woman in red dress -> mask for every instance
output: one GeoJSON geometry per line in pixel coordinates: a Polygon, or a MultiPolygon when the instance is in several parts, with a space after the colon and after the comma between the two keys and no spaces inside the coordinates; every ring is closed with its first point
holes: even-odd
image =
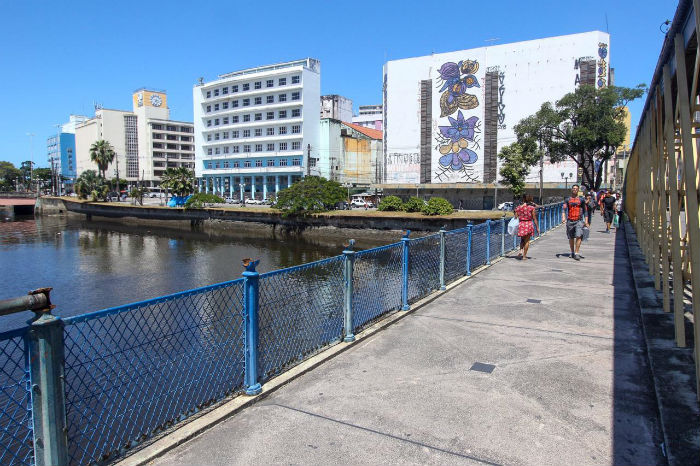
{"type": "Polygon", "coordinates": [[[535,214],[536,208],[533,203],[532,196],[527,194],[522,197],[523,203],[515,209],[514,214],[519,220],[517,236],[520,237],[520,251],[518,255],[522,260],[527,260],[527,254],[531,237],[534,233],[536,228],[539,235],[539,226],[537,222],[537,218],[535,214]]]}

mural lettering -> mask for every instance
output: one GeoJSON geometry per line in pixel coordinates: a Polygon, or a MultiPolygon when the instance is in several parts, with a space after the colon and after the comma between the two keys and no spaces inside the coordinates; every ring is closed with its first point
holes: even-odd
{"type": "Polygon", "coordinates": [[[387,165],[397,165],[416,164],[420,164],[420,155],[417,151],[412,153],[387,153],[387,165]]]}
{"type": "Polygon", "coordinates": [[[576,70],[575,81],[574,85],[577,86],[579,85],[581,80],[580,73],[581,63],[582,61],[586,61],[593,60],[593,57],[587,56],[585,57],[581,57],[575,60],[574,69],[576,70]]]}
{"type": "Polygon", "coordinates": [[[504,78],[505,76],[503,72],[499,72],[498,79],[499,77],[499,82],[498,93],[499,97],[498,112],[498,129],[506,129],[506,125],[504,123],[505,119],[505,115],[504,108],[505,110],[505,105],[503,101],[503,97],[505,89],[504,84],[504,78]]]}
{"type": "Polygon", "coordinates": [[[475,73],[479,70],[479,63],[475,60],[464,60],[457,63],[451,62],[444,63],[438,71],[440,76],[438,82],[439,92],[443,92],[440,98],[441,118],[447,117],[446,125],[438,125],[438,132],[435,139],[436,144],[435,149],[441,154],[435,175],[438,181],[447,181],[456,175],[464,181],[477,181],[472,165],[478,160],[478,154],[474,151],[480,149],[478,134],[481,134],[481,123],[478,116],[465,117],[461,110],[471,110],[480,106],[477,96],[468,92],[472,88],[481,88],[475,73]],[[456,113],[456,117],[450,116],[456,113]]]}
{"type": "Polygon", "coordinates": [[[599,56],[598,65],[598,71],[597,75],[598,77],[597,84],[600,89],[606,85],[607,77],[607,63],[606,59],[608,54],[608,45],[604,43],[599,43],[598,56],[599,56]]]}

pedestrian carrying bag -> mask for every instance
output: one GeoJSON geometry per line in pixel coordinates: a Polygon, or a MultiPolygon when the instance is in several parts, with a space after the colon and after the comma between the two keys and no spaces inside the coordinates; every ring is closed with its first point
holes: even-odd
{"type": "Polygon", "coordinates": [[[616,228],[620,227],[619,226],[619,214],[616,213],[614,216],[613,222],[613,226],[616,228]]]}
{"type": "Polygon", "coordinates": [[[518,229],[519,225],[519,219],[516,217],[514,217],[509,221],[508,226],[508,234],[511,235],[515,235],[518,229]]]}
{"type": "Polygon", "coordinates": [[[590,228],[584,226],[582,230],[583,236],[582,234],[582,239],[583,241],[587,241],[589,237],[590,233],[590,228]]]}

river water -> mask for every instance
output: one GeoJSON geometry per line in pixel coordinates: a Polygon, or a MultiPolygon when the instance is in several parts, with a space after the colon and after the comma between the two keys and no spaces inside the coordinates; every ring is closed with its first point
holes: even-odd
{"type": "MultiPolygon", "coordinates": [[[[56,306],[55,314],[65,316],[81,314],[241,277],[241,258],[260,259],[259,271],[263,272],[313,261],[340,254],[346,237],[342,234],[317,235],[310,239],[297,236],[271,235],[269,230],[239,232],[228,230],[196,230],[150,227],[107,222],[89,221],[56,216],[19,219],[15,221],[0,223],[0,299],[15,297],[37,288],[52,287],[52,301],[56,306]]],[[[399,240],[399,233],[386,233],[358,239],[357,245],[359,249],[387,244],[399,240]]],[[[0,332],[22,326],[33,314],[26,312],[0,318],[0,332]]]]}

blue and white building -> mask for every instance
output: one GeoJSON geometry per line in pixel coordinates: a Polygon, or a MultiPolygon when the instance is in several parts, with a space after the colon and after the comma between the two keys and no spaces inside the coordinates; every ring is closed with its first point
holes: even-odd
{"type": "Polygon", "coordinates": [[[76,126],[86,121],[89,117],[78,115],[70,115],[69,122],[62,125],[58,125],[58,130],[56,134],[47,138],[47,153],[49,165],[59,177],[59,190],[63,193],[67,185],[73,185],[77,175],[75,133],[76,126]]]}
{"type": "Polygon", "coordinates": [[[195,85],[193,90],[195,143],[195,170],[201,192],[215,193],[225,197],[266,199],[271,195],[289,186],[310,172],[318,158],[320,110],[320,62],[312,57],[300,60],[248,69],[220,75],[217,80],[195,85]]]}

